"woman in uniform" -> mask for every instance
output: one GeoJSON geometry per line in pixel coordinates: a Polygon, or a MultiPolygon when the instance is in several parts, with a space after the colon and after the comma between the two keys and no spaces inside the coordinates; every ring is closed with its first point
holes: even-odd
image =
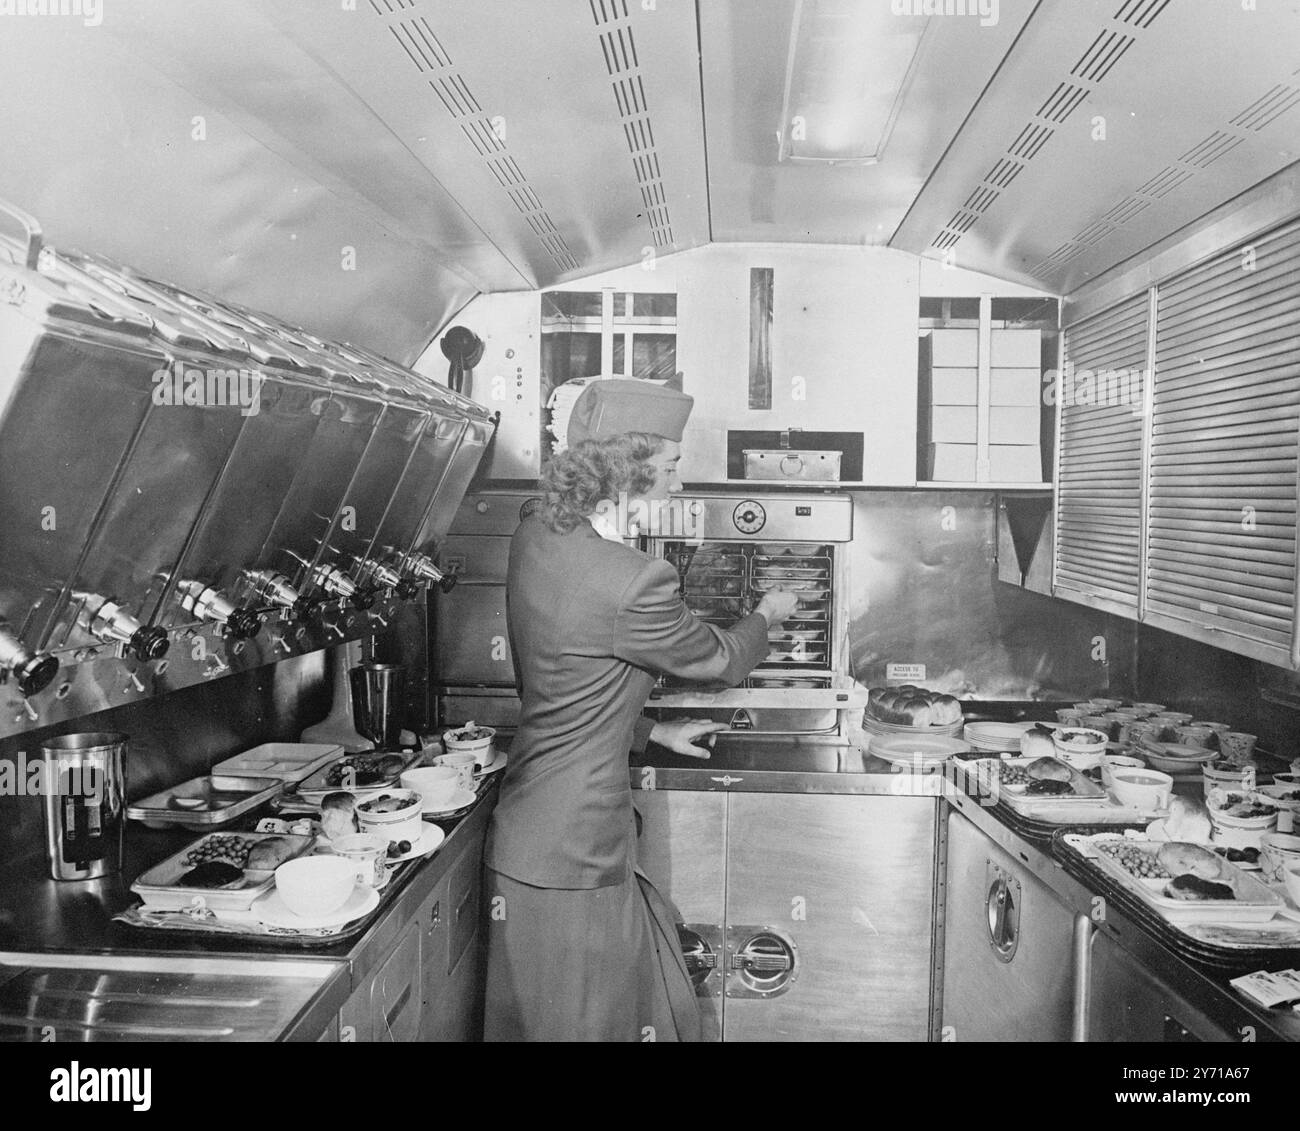
{"type": "Polygon", "coordinates": [[[507,621],[522,697],[521,719],[489,830],[486,851],[489,919],[485,1039],[593,1041],[699,1040],[700,1016],[678,943],[675,914],[635,865],[636,831],[627,756],[653,741],[683,755],[708,758],[708,751],[694,744],[726,726],[693,720],[654,724],[640,716],[656,678],[663,673],[694,682],[735,686],[768,654],[768,629],[793,613],[797,598],[775,591],[728,631],[705,623],[686,609],[673,566],[626,546],[608,512],[615,507],[652,511],[676,490],[681,436],[693,398],[639,381],[613,379],[592,383],[575,403],[568,430],[568,448],[547,464],[542,477],[542,506],[522,522],[512,541],[507,583],[507,621]]]}

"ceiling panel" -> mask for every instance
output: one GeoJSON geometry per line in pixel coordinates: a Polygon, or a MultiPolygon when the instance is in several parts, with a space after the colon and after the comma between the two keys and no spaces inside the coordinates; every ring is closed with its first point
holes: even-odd
{"type": "Polygon", "coordinates": [[[924,255],[951,257],[963,266],[1066,294],[1295,161],[1300,154],[1300,6],[1294,0],[1253,6],[1169,0],[1044,0],[899,231],[892,245],[924,255]]]}
{"type": "MultiPolygon", "coordinates": [[[[720,241],[783,241],[876,244],[888,242],[1036,4],[1036,0],[1001,0],[995,23],[983,23],[973,2],[967,16],[896,16],[899,26],[924,28],[920,57],[880,163],[863,166],[813,166],[778,162],[778,143],[787,64],[796,0],[707,0],[699,5],[713,238],[720,241]]],[[[921,7],[870,0],[890,9],[921,7]]]]}
{"type": "Polygon", "coordinates": [[[708,233],[694,4],[687,0],[543,0],[523,5],[516,0],[358,0],[355,11],[305,0],[279,0],[263,7],[280,30],[310,55],[438,180],[518,273],[493,280],[495,290],[545,284],[640,259],[649,248],[665,253],[707,241],[708,233]]]}

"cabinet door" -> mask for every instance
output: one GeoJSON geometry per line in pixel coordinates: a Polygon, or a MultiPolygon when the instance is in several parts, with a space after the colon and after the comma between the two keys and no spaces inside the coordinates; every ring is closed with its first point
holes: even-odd
{"type": "Polygon", "coordinates": [[[655,886],[677,907],[687,928],[684,949],[693,972],[706,1040],[721,1039],[725,890],[727,794],[664,790],[636,792],[634,802],[643,820],[637,847],[638,865],[655,886]]]}
{"type": "Polygon", "coordinates": [[[411,924],[402,935],[393,952],[373,977],[370,1004],[372,1039],[379,1042],[414,1041],[418,1034],[422,1005],[420,962],[421,930],[418,922],[411,924]]]}
{"type": "Polygon", "coordinates": [[[1069,1041],[1073,1018],[1071,954],[1074,916],[1042,883],[959,813],[949,815],[948,864],[945,903],[945,945],[942,1020],[944,1038],[959,1041],[1069,1041]]]}
{"type": "Polygon", "coordinates": [[[449,908],[450,876],[444,876],[422,907],[416,920],[422,934],[421,957],[422,1006],[419,1039],[425,1041],[440,1039],[435,1035],[441,1023],[442,1000],[445,988],[450,929],[449,908]]]}
{"type": "Polygon", "coordinates": [[[466,849],[448,871],[449,895],[449,945],[444,974],[449,975],[455,969],[476,935],[480,912],[482,867],[480,841],[466,849]]]}
{"type": "Polygon", "coordinates": [[[936,802],[932,799],[885,796],[734,794],[729,797],[726,866],[726,909],[728,960],[724,1039],[753,1041],[826,1040],[926,1040],[929,1028],[936,802]],[[780,966],[792,958],[792,975],[780,966]]]}

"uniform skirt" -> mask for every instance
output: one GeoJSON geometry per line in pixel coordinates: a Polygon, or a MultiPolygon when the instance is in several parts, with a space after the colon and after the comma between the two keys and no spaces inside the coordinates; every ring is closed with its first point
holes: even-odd
{"type": "Polygon", "coordinates": [[[485,1040],[492,1041],[700,1041],[700,1014],[679,946],[675,916],[668,903],[639,871],[618,885],[588,889],[557,889],[534,887],[487,868],[488,946],[485,1040]]]}

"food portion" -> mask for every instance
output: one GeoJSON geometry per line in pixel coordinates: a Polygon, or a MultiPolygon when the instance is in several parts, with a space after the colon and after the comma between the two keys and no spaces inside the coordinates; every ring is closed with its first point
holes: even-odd
{"type": "Polygon", "coordinates": [[[1170,898],[1187,901],[1233,900],[1236,894],[1229,885],[1204,879],[1194,874],[1178,875],[1166,885],[1165,892],[1170,898]]]}
{"type": "Polygon", "coordinates": [[[1223,874],[1223,863],[1219,857],[1209,850],[1197,844],[1186,842],[1169,842],[1162,845],[1157,852],[1157,857],[1172,876],[1192,875],[1209,880],[1217,880],[1223,874]]]}
{"type": "Polygon", "coordinates": [[[323,835],[333,842],[358,831],[360,826],[356,814],[356,800],[353,794],[341,791],[326,795],[321,801],[321,823],[323,835]]]}
{"type": "Polygon", "coordinates": [[[1227,816],[1242,819],[1253,819],[1272,816],[1277,812],[1277,808],[1241,793],[1229,792],[1224,795],[1221,805],[1215,807],[1215,811],[1227,816]]]}
{"type": "Polygon", "coordinates": [[[356,808],[368,814],[395,813],[419,804],[420,800],[418,796],[385,795],[364,802],[356,808]]]}
{"type": "Polygon", "coordinates": [[[399,755],[387,754],[347,755],[329,767],[326,776],[326,785],[330,788],[356,788],[391,783],[406,766],[406,760],[399,755]]]}
{"type": "Polygon", "coordinates": [[[878,721],[913,727],[947,726],[962,721],[961,703],[953,696],[930,691],[910,685],[903,685],[897,688],[869,688],[867,714],[878,721]]]}
{"type": "Polygon", "coordinates": [[[273,871],[294,855],[295,850],[293,844],[282,837],[271,837],[254,843],[248,853],[245,867],[251,870],[273,871]]]}
{"type": "Polygon", "coordinates": [[[176,886],[210,889],[233,889],[243,886],[246,881],[244,870],[222,860],[210,860],[197,866],[180,876],[176,886]]]}
{"type": "Polygon", "coordinates": [[[247,862],[254,840],[237,834],[213,834],[207,837],[188,852],[184,858],[184,863],[189,866],[193,866],[209,862],[220,861],[242,870],[248,866],[247,862]]]}
{"type": "Polygon", "coordinates": [[[1042,757],[1025,767],[1028,778],[1039,781],[1047,781],[1066,782],[1070,781],[1073,775],[1069,766],[1052,757],[1042,757]]]}
{"type": "Polygon", "coordinates": [[[1131,875],[1140,879],[1170,879],[1172,874],[1163,865],[1156,854],[1124,841],[1102,841],[1097,844],[1098,851],[1110,858],[1131,875]]]}
{"type": "Polygon", "coordinates": [[[446,737],[455,742],[476,742],[492,738],[495,732],[491,729],[477,727],[469,723],[466,727],[460,729],[447,732],[446,737]]]}
{"type": "Polygon", "coordinates": [[[1019,743],[1020,753],[1025,756],[1040,758],[1050,758],[1054,757],[1055,747],[1051,736],[1048,732],[1035,728],[1025,732],[1021,737],[1019,743]]]}
{"type": "Polygon", "coordinates": [[[1107,741],[1107,736],[1099,730],[1085,729],[1063,728],[1056,732],[1056,741],[1067,745],[1088,746],[1093,746],[1107,741]]]}

